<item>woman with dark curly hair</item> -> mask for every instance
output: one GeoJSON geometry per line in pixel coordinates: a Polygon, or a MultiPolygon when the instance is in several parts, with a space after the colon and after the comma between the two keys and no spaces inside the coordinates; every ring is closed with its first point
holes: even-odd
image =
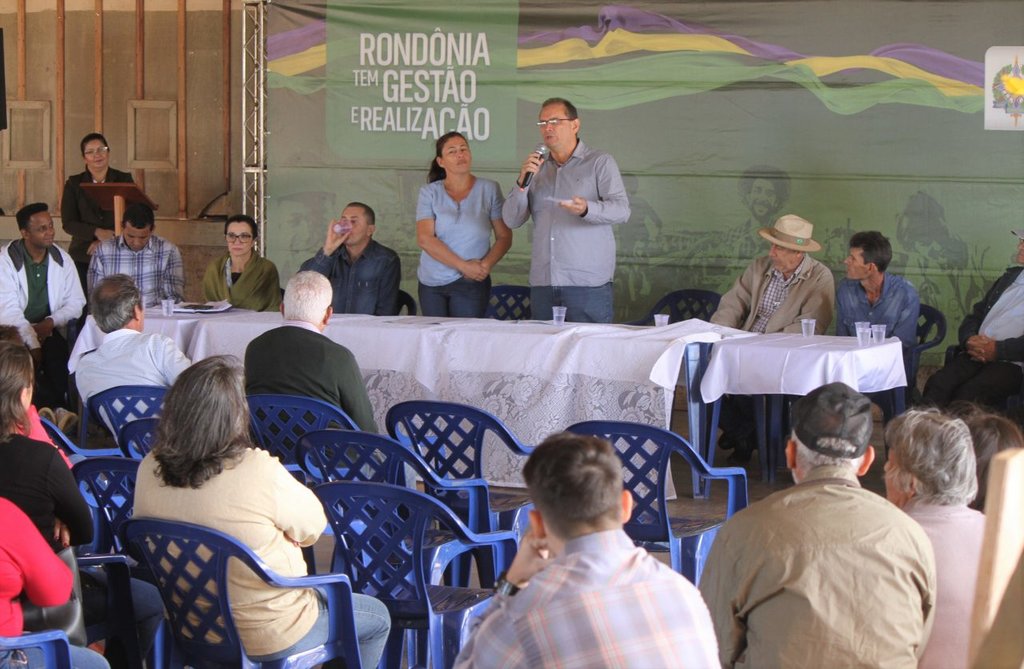
{"type": "MultiPolygon", "coordinates": [[[[300,547],[314,545],[326,526],[326,517],[318,498],[297,480],[267,451],[254,447],[249,436],[249,412],[244,394],[243,367],[233,356],[216,356],[196,363],[180,375],[166,396],[153,449],[140,464],[135,497],[134,516],[195,523],[229,534],[253,549],[274,572],[287,576],[301,576],[307,573],[300,547]]],[[[315,590],[303,588],[285,589],[268,586],[247,568],[229,570],[229,597],[236,624],[246,653],[253,660],[266,663],[324,643],[329,632],[326,605],[315,590]]],[[[371,597],[353,594],[353,603],[361,657],[365,666],[377,666],[391,626],[386,606],[371,597]]]]}

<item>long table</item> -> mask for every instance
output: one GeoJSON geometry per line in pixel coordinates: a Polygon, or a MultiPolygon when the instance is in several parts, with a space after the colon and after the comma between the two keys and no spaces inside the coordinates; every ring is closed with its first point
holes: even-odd
{"type": "MultiPolygon", "coordinates": [[[[472,404],[496,414],[524,442],[532,444],[581,420],[626,420],[668,427],[688,342],[715,341],[725,336],[746,334],[695,319],[659,328],[596,324],[555,325],[538,321],[498,321],[487,319],[449,319],[404,316],[386,317],[335,315],[323,334],[352,350],[360,366],[379,426],[383,427],[386,411],[396,402],[413,399],[438,399],[472,404]]],[[[278,314],[236,310],[215,314],[176,314],[168,318],[151,309],[146,312],[144,330],[170,336],[193,361],[224,353],[242,357],[249,341],[283,322],[278,314]]],[[[498,447],[485,454],[486,479],[499,484],[521,485],[519,459],[498,447]]],[[[90,319],[75,345],[71,367],[82,353],[96,347],[103,337],[90,319]]]]}

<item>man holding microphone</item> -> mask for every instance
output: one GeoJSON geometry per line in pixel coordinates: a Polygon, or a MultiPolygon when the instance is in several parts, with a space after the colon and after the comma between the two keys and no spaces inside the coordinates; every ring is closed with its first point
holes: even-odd
{"type": "Polygon", "coordinates": [[[616,247],[611,225],[626,223],[630,216],[629,203],[617,164],[609,154],[589,148],[578,136],[580,124],[576,107],[566,99],[552,98],[543,102],[538,122],[543,142],[524,162],[516,185],[506,199],[503,208],[503,219],[510,228],[520,228],[530,216],[536,225],[530,272],[532,317],[544,320],[552,319],[552,306],[565,306],[567,322],[612,322],[612,280],[615,268],[616,247]]]}

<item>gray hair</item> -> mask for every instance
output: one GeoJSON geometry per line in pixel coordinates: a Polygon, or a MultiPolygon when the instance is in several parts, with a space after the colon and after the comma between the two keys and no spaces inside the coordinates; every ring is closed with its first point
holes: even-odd
{"type": "Polygon", "coordinates": [[[818,467],[831,466],[847,468],[855,472],[859,469],[864,459],[864,455],[851,459],[838,457],[819,453],[810,449],[801,442],[794,432],[790,437],[796,445],[796,466],[803,471],[807,472],[818,467]]]}
{"type": "Polygon", "coordinates": [[[333,291],[330,283],[324,275],[313,271],[304,271],[298,273],[291,278],[286,286],[283,304],[283,315],[285,319],[307,322],[315,325],[322,321],[326,311],[333,301],[333,291]]]}
{"type": "Polygon", "coordinates": [[[122,328],[134,318],[135,307],[142,305],[141,294],[132,278],[124,274],[114,274],[104,278],[96,285],[91,295],[90,302],[91,311],[97,325],[102,332],[109,333],[122,328]]]}
{"type": "Polygon", "coordinates": [[[915,497],[926,503],[953,506],[968,504],[977,495],[976,461],[971,434],[963,420],[931,410],[911,410],[893,419],[885,430],[886,442],[893,455],[892,461],[896,468],[889,480],[901,492],[909,492],[916,481],[915,497]]]}

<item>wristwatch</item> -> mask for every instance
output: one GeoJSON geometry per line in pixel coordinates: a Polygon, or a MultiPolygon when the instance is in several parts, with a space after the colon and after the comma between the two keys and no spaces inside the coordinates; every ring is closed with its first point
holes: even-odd
{"type": "Polygon", "coordinates": [[[495,594],[508,596],[509,597],[513,596],[519,592],[521,588],[506,579],[506,572],[502,572],[497,581],[494,588],[495,594]]]}

